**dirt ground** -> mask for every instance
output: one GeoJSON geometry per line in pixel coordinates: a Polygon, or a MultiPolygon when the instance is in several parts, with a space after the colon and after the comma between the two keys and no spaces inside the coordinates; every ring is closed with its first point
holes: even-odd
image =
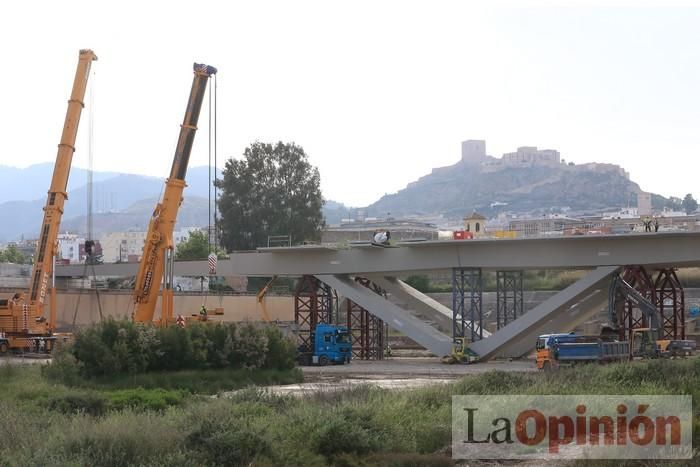
{"type": "Polygon", "coordinates": [[[349,389],[356,386],[367,384],[386,389],[398,390],[415,388],[432,385],[449,383],[467,374],[475,374],[493,370],[510,371],[535,371],[534,363],[530,361],[497,361],[467,365],[463,364],[448,365],[435,358],[393,358],[381,361],[363,361],[355,360],[351,364],[320,367],[316,366],[301,367],[304,374],[304,383],[298,384],[266,387],[266,390],[278,394],[303,395],[313,393],[349,389]]]}
{"type": "Polygon", "coordinates": [[[534,361],[528,360],[500,361],[496,360],[482,363],[466,364],[444,364],[437,358],[392,358],[380,361],[368,361],[354,360],[348,365],[316,366],[302,367],[306,381],[342,379],[412,379],[416,378],[429,379],[457,379],[465,375],[495,370],[506,371],[536,371],[534,361]]]}

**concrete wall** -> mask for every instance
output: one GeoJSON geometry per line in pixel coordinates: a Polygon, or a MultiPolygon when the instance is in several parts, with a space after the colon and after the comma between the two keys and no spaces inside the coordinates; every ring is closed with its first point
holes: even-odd
{"type": "MultiPolygon", "coordinates": [[[[186,315],[197,314],[202,304],[212,311],[216,308],[224,308],[224,316],[211,315],[212,319],[227,321],[262,321],[262,312],[255,295],[210,295],[206,297],[186,294],[175,294],[174,303],[175,315],[180,314],[186,315]]],[[[81,294],[79,291],[57,291],[57,323],[59,327],[71,327],[75,315],[76,324],[83,325],[99,321],[100,317],[97,297],[94,291],[83,290],[81,294]]],[[[133,310],[133,300],[130,291],[100,291],[99,295],[103,316],[122,317],[129,317],[133,310]]],[[[268,313],[272,320],[287,321],[294,321],[294,307],[293,296],[278,296],[270,295],[265,298],[268,313]]],[[[0,298],[8,298],[13,291],[4,288],[0,293],[0,298]]],[[[160,300],[156,309],[156,316],[159,316],[160,300]]]]}

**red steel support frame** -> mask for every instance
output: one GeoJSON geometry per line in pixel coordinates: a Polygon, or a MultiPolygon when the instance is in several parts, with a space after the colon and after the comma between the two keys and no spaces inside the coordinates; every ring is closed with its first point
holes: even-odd
{"type": "MultiPolygon", "coordinates": [[[[347,324],[351,337],[353,358],[357,358],[363,360],[382,360],[384,357],[384,351],[386,339],[386,327],[383,321],[349,299],[347,302],[347,324]]],[[[385,291],[368,279],[360,277],[355,277],[356,282],[372,290],[379,295],[385,295],[385,291]]]]}
{"type": "Polygon", "coordinates": [[[330,288],[314,277],[309,275],[304,275],[299,281],[294,296],[294,314],[295,322],[298,328],[298,336],[299,344],[303,346],[312,346],[311,335],[318,323],[332,323],[333,307],[334,296],[330,288]]]}
{"type": "MultiPolygon", "coordinates": [[[[618,301],[622,309],[617,311],[618,320],[619,336],[620,340],[631,340],[632,329],[639,328],[648,327],[648,323],[642,312],[635,306],[631,300],[618,301]]],[[[626,266],[621,275],[622,279],[633,287],[653,304],[657,304],[656,295],[656,289],[650,275],[643,266],[626,266]]]]}
{"type": "Polygon", "coordinates": [[[665,268],[659,270],[654,283],[656,292],[657,301],[655,304],[660,313],[662,318],[661,323],[663,331],[662,336],[663,339],[685,339],[685,311],[684,291],[673,268],[665,268]]]}
{"type": "MultiPolygon", "coordinates": [[[[658,270],[655,278],[642,266],[627,266],[622,273],[622,278],[631,285],[656,306],[661,315],[661,324],[663,331],[662,335],[663,339],[685,339],[685,310],[684,291],[673,268],[663,268],[658,270]]],[[[617,310],[619,333],[619,339],[627,340],[631,338],[631,329],[649,327],[647,320],[631,301],[620,301],[622,309],[617,310]]]]}

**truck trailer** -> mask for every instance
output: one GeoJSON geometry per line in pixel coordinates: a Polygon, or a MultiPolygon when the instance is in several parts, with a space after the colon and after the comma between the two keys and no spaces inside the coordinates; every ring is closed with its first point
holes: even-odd
{"type": "Polygon", "coordinates": [[[537,353],[537,369],[548,370],[561,366],[568,366],[580,363],[605,363],[630,359],[630,343],[625,341],[606,340],[600,337],[578,335],[572,332],[567,334],[548,334],[539,336],[536,347],[537,353]]]}

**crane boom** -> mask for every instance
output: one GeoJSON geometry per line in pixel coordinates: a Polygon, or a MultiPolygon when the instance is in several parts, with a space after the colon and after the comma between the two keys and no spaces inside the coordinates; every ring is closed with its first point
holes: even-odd
{"type": "Polygon", "coordinates": [[[657,307],[618,274],[614,276],[610,290],[609,305],[609,316],[612,326],[616,326],[618,322],[616,314],[618,296],[616,292],[620,292],[623,300],[629,300],[640,309],[643,315],[649,320],[650,328],[654,339],[661,339],[662,333],[662,317],[657,307]]]}
{"type": "Polygon", "coordinates": [[[17,341],[17,345],[13,342],[12,347],[23,346],[34,336],[50,336],[55,328],[55,291],[53,287],[54,260],[59,229],[65,201],[67,197],[67,186],[81,113],[92,61],[97,60],[95,53],[87,48],[79,51],[79,59],[68,106],[51,182],[44,210],[44,216],[37,246],[28,295],[17,293],[9,303],[0,303],[0,331],[17,341]],[[50,317],[48,322],[43,315],[47,294],[50,298],[50,317]]]}
{"type": "Polygon", "coordinates": [[[155,207],[149,225],[139,269],[136,278],[134,294],[135,307],[131,318],[137,322],[153,322],[161,281],[163,281],[162,308],[160,323],[164,324],[173,319],[172,305],[173,295],[172,285],[173,273],[172,267],[174,256],[173,232],[179,208],[183,199],[183,191],[186,185],[185,178],[200,113],[209,77],[218,71],[215,67],[195,63],[193,81],[184,119],[181,128],[171,169],[170,175],[166,181],[162,200],[155,207]]]}

